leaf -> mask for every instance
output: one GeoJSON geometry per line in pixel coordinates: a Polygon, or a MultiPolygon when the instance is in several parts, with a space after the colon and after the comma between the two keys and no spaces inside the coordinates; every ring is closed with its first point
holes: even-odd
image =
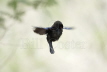
{"type": "Polygon", "coordinates": [[[40,6],[43,7],[47,7],[52,6],[56,4],[57,4],[56,0],[36,0],[35,2],[34,0],[32,4],[35,9],[36,9],[40,6]]]}
{"type": "Polygon", "coordinates": [[[9,2],[8,5],[9,7],[14,9],[15,10],[16,10],[18,1],[17,0],[13,0],[9,2]]]}
{"type": "Polygon", "coordinates": [[[25,12],[26,11],[19,11],[15,13],[19,16],[22,16],[25,12]]]}
{"type": "Polygon", "coordinates": [[[5,20],[1,15],[0,18],[0,26],[1,28],[5,28],[4,24],[5,20]]]}
{"type": "Polygon", "coordinates": [[[57,4],[56,0],[46,0],[43,4],[43,8],[45,6],[46,7],[53,6],[57,4]]]}
{"type": "Polygon", "coordinates": [[[1,14],[7,16],[11,18],[13,18],[13,15],[9,13],[2,11],[0,11],[1,14]]]}
{"type": "Polygon", "coordinates": [[[3,17],[0,16],[0,24],[3,23],[5,22],[3,21],[5,21],[3,17]]]}
{"type": "Polygon", "coordinates": [[[19,21],[21,21],[21,19],[22,15],[26,12],[22,11],[19,11],[15,13],[14,19],[15,19],[19,21]]]}
{"type": "Polygon", "coordinates": [[[22,3],[26,5],[32,5],[32,3],[28,0],[18,0],[19,3],[22,3]]]}
{"type": "Polygon", "coordinates": [[[39,8],[37,7],[43,2],[40,0],[36,1],[34,1],[33,0],[32,5],[35,9],[39,8]]]}

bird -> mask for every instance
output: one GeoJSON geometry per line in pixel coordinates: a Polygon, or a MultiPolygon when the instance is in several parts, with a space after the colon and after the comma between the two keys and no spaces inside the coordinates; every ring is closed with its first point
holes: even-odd
{"type": "Polygon", "coordinates": [[[53,25],[50,27],[42,28],[44,27],[34,27],[36,26],[32,27],[35,29],[33,30],[35,34],[36,33],[40,35],[45,35],[46,33],[47,38],[46,38],[49,45],[51,55],[52,54],[56,53],[55,52],[53,47],[52,42],[54,42],[58,40],[59,40],[60,36],[61,37],[63,30],[64,29],[70,30],[75,28],[71,27],[64,27],[61,21],[57,20],[59,21],[55,21],[53,25]]]}

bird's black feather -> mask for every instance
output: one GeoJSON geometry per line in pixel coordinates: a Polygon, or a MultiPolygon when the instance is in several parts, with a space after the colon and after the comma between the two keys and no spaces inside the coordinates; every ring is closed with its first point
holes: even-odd
{"type": "MultiPolygon", "coordinates": [[[[47,34],[47,42],[49,43],[50,51],[51,54],[54,54],[54,50],[52,44],[52,42],[58,40],[62,34],[63,30],[63,24],[59,21],[58,21],[54,22],[54,24],[50,27],[45,28],[39,27],[34,27],[34,32],[39,34],[42,35],[47,34]]],[[[65,29],[73,29],[71,28],[66,28],[68,27],[64,28],[65,29]]]]}

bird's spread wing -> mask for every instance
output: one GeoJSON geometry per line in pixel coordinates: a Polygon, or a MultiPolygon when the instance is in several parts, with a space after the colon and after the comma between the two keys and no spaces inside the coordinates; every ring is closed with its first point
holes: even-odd
{"type": "Polygon", "coordinates": [[[47,34],[47,30],[51,28],[51,27],[44,28],[42,27],[34,27],[33,25],[33,31],[38,34],[42,35],[47,34]]]}
{"type": "Polygon", "coordinates": [[[45,27],[47,28],[43,28],[47,30],[53,28],[51,27],[45,27]]]}
{"type": "Polygon", "coordinates": [[[41,27],[32,27],[34,28],[33,31],[38,34],[42,35],[46,34],[46,29],[41,27]]]}
{"type": "Polygon", "coordinates": [[[75,28],[73,27],[65,27],[62,29],[65,29],[70,30],[75,28]]]}

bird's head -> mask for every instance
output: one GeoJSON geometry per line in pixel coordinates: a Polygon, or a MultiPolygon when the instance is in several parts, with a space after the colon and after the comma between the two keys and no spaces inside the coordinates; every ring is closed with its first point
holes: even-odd
{"type": "Polygon", "coordinates": [[[63,29],[63,25],[62,22],[59,21],[55,21],[53,25],[52,26],[52,27],[60,29],[63,29]]]}

